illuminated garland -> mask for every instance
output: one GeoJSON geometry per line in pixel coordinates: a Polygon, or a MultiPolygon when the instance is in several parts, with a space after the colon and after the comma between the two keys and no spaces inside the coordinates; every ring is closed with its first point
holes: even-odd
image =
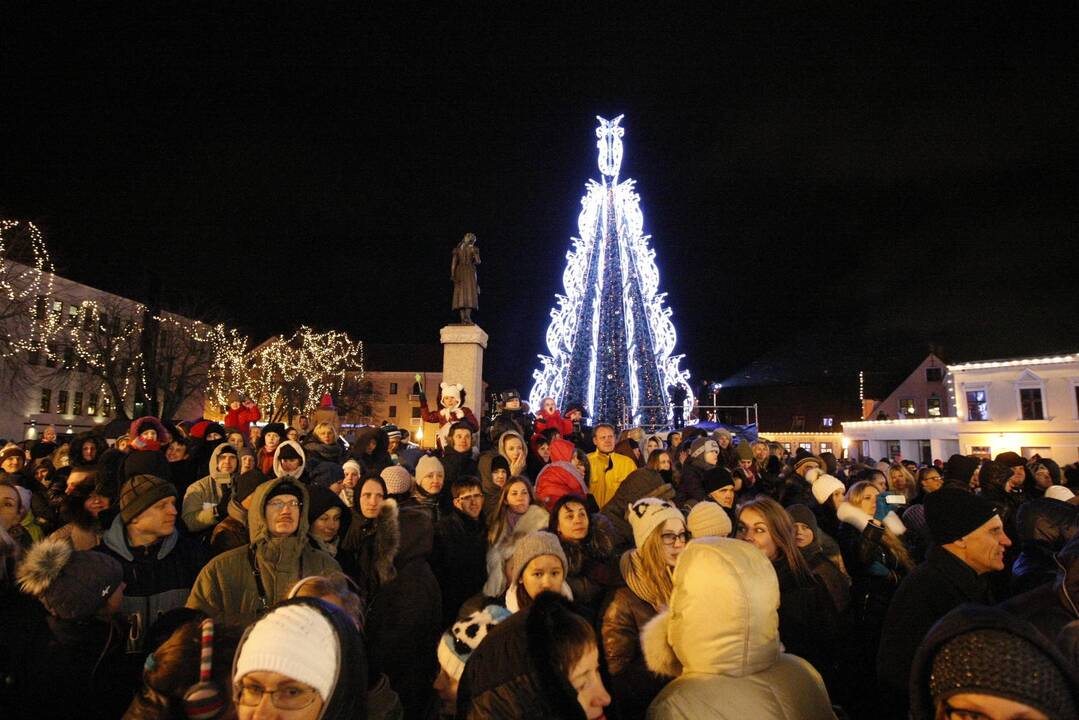
{"type": "Polygon", "coordinates": [[[679,384],[687,391],[683,407],[688,415],[694,403],[688,372],[679,368],[683,355],[672,356],[677,337],[663,293],[658,295],[659,278],[648,236],[643,234],[643,218],[633,180],[618,182],[624,132],[620,116],[611,121],[601,118],[596,133],[602,182],[588,181],[578,221],[579,238],[573,238],[563,277],[564,295],[558,294],[545,339],[550,355],[540,355],[541,367],[532,373],[535,381],[528,401],[537,408],[545,396],[554,397],[560,407],[576,400],[589,408],[595,421],[652,425],[664,425],[670,420],[668,387],[679,384]]]}
{"type": "Polygon", "coordinates": [[[50,343],[62,324],[62,313],[50,312],[48,304],[41,308],[35,300],[39,297],[51,297],[54,273],[53,263],[49,257],[41,232],[33,223],[0,218],[0,296],[6,305],[5,312],[0,313],[4,320],[4,342],[0,350],[0,357],[10,357],[23,352],[40,353],[50,357],[50,343]],[[21,228],[28,234],[33,260],[33,266],[17,265],[6,257],[11,249],[11,237],[21,228]]]}

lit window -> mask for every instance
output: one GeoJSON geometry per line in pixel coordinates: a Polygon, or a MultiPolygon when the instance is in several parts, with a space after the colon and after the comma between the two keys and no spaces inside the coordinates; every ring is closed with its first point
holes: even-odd
{"type": "Polygon", "coordinates": [[[96,413],[98,405],[98,394],[93,392],[89,393],[89,402],[87,408],[87,415],[93,416],[96,413]]]}
{"type": "Polygon", "coordinates": [[[69,394],[67,390],[59,390],[56,405],[56,412],[59,414],[67,414],[69,394]]]}
{"type": "Polygon", "coordinates": [[[899,399],[899,413],[904,417],[911,418],[916,416],[916,401],[912,398],[899,399]]]}
{"type": "Polygon", "coordinates": [[[833,448],[832,443],[828,442],[820,442],[820,449],[821,453],[829,452],[833,452],[833,448]]]}
{"type": "Polygon", "coordinates": [[[822,426],[830,428],[834,426],[834,416],[822,416],[822,426]]]}
{"type": "Polygon", "coordinates": [[[988,413],[987,394],[985,390],[971,390],[966,392],[968,421],[983,421],[988,420],[988,413]]]}
{"type": "Polygon", "coordinates": [[[937,397],[930,397],[927,401],[927,415],[930,417],[941,417],[943,414],[943,407],[941,398],[937,397]]]}
{"type": "Polygon", "coordinates": [[[77,390],[74,394],[74,398],[72,410],[72,414],[77,415],[81,415],[83,411],[83,392],[77,390]]]}
{"type": "Polygon", "coordinates": [[[1040,420],[1044,419],[1042,396],[1041,388],[1021,388],[1019,391],[1020,395],[1021,417],[1024,420],[1040,420]]]}
{"type": "Polygon", "coordinates": [[[791,444],[788,442],[783,442],[785,443],[781,443],[781,445],[787,453],[789,453],[791,449],[791,444]]]}
{"type": "Polygon", "coordinates": [[[991,446],[971,446],[971,455],[984,459],[991,459],[991,446]]]}
{"type": "Polygon", "coordinates": [[[813,448],[812,447],[812,443],[808,442],[801,442],[803,443],[799,443],[799,447],[809,452],[812,452],[813,448]]]}

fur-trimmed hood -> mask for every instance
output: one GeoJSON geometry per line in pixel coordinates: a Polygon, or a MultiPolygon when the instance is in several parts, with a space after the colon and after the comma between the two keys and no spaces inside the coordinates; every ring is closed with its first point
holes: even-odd
{"type": "Polygon", "coordinates": [[[488,578],[482,591],[489,597],[498,597],[504,593],[509,583],[505,573],[506,562],[513,556],[517,541],[529,533],[538,530],[545,530],[549,522],[549,514],[541,505],[531,505],[518,520],[512,532],[506,533],[487,552],[487,564],[488,578]]]}
{"type": "Polygon", "coordinates": [[[156,450],[162,447],[168,446],[172,440],[172,436],[158,418],[151,416],[144,416],[132,421],[129,428],[130,442],[131,448],[137,450],[156,450]],[[154,425],[158,436],[156,441],[157,447],[151,446],[147,441],[141,440],[137,431],[138,427],[144,422],[148,422],[154,425]]]}
{"type": "Polygon", "coordinates": [[[291,440],[284,440],[279,443],[274,452],[273,463],[272,469],[275,477],[281,477],[285,475],[290,475],[295,478],[299,478],[303,475],[306,464],[306,455],[304,449],[297,441],[291,440]],[[295,450],[301,459],[301,463],[298,469],[294,472],[286,473],[281,469],[279,456],[282,448],[288,446],[295,450]]]}
{"type": "Polygon", "coordinates": [[[652,672],[676,677],[684,672],[741,677],[767,670],[778,660],[781,649],[778,628],[779,586],[775,571],[762,553],[750,544],[729,538],[702,538],[693,540],[680,556],[674,575],[674,587],[669,608],[652,619],[641,632],[641,644],[646,662],[652,672]]]}

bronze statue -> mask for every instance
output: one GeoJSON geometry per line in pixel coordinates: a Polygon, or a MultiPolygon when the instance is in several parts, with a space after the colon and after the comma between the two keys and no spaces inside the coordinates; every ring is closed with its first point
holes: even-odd
{"type": "Polygon", "coordinates": [[[474,234],[468,232],[455,248],[452,254],[451,271],[451,278],[454,284],[453,297],[453,311],[460,313],[460,324],[474,324],[471,318],[471,311],[478,309],[478,296],[480,292],[476,267],[481,261],[474,234]]]}

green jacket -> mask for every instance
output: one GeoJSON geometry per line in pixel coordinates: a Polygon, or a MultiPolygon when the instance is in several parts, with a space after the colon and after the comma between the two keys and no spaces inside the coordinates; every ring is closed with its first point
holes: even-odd
{"type": "Polygon", "coordinates": [[[309,500],[306,488],[299,482],[287,476],[265,482],[255,490],[248,516],[249,545],[233,549],[215,557],[203,569],[196,580],[186,604],[187,607],[203,611],[216,620],[242,627],[256,620],[263,610],[263,601],[259,594],[250,554],[253,550],[255,564],[260,573],[266,596],[266,606],[272,606],[286,597],[291,585],[303,577],[341,571],[338,563],[328,554],[311,546],[307,539],[308,528],[307,507],[309,500]],[[271,538],[265,519],[265,507],[269,493],[280,484],[287,481],[299,488],[303,505],[299,513],[299,527],[291,537],[271,538]]]}

